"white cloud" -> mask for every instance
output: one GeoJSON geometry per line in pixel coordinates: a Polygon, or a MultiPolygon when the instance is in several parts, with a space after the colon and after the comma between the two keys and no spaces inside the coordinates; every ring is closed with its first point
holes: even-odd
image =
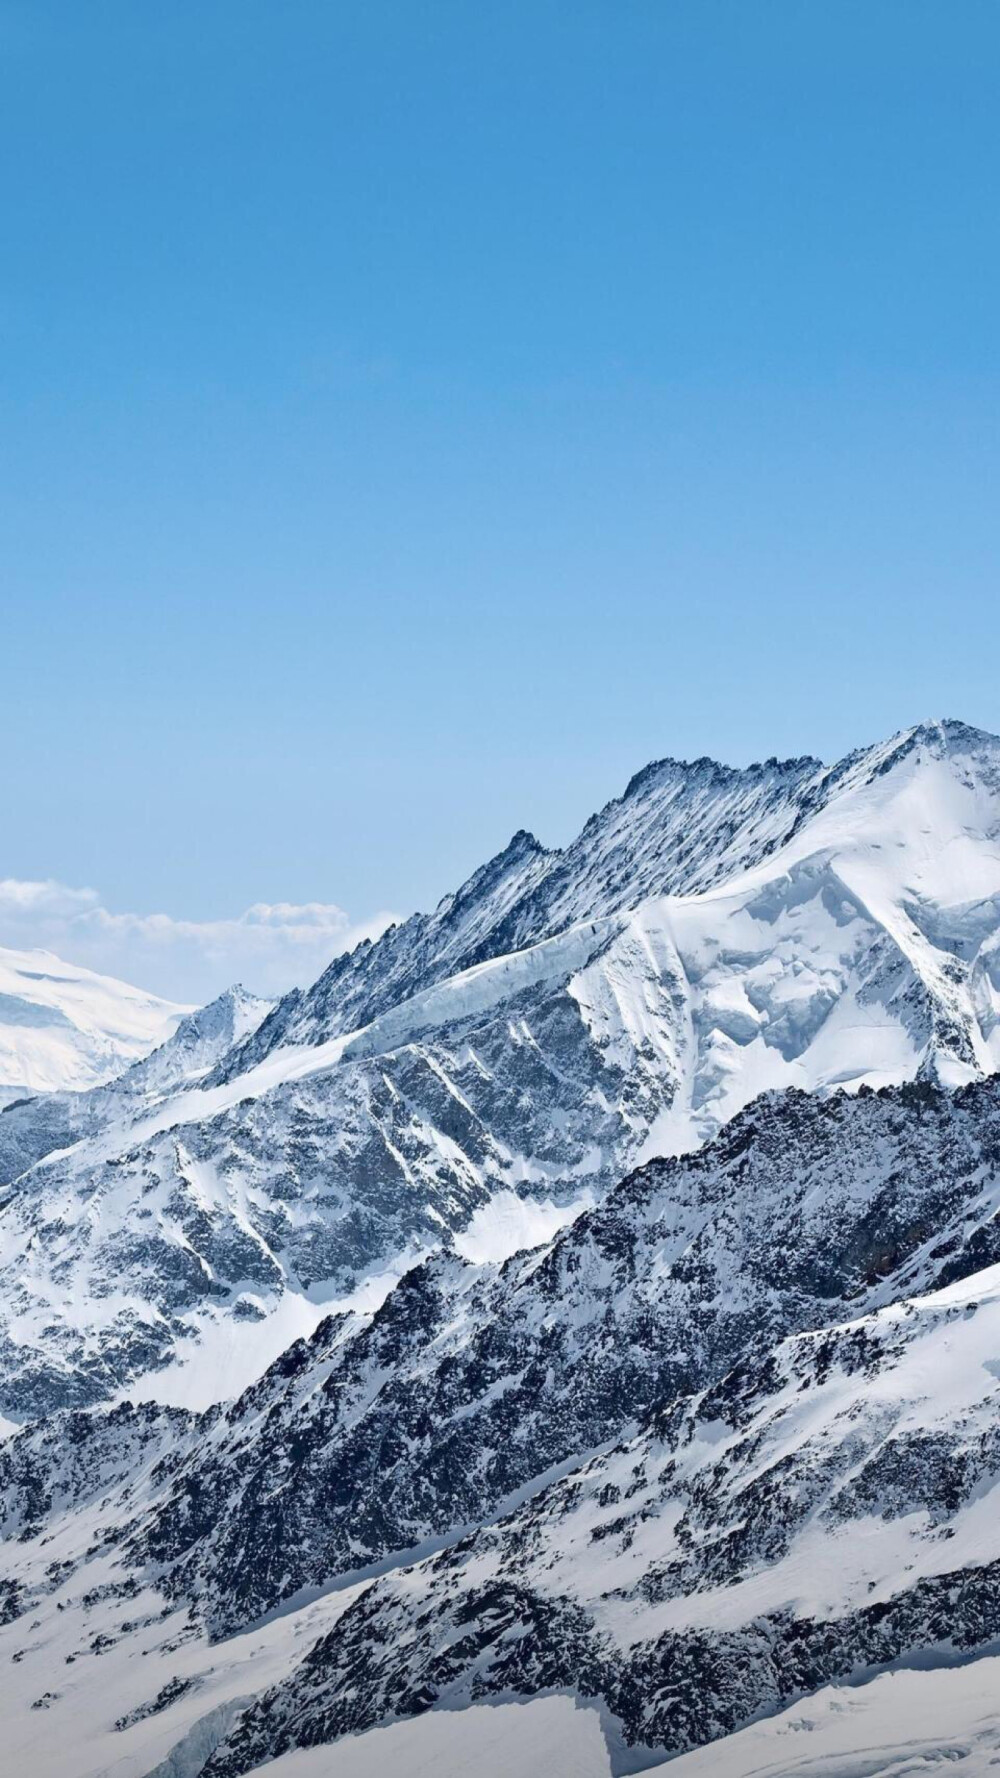
{"type": "Polygon", "coordinates": [[[178,1002],[205,1002],[237,979],[259,993],[276,994],[313,981],[332,958],[368,937],[376,938],[396,916],[383,912],[364,922],[354,922],[336,903],[256,903],[235,917],[212,920],[179,919],[162,913],[140,914],[108,910],[97,891],[49,881],[28,881],[0,878],[0,944],[18,949],[46,948],[69,961],[136,983],[178,1002]]]}

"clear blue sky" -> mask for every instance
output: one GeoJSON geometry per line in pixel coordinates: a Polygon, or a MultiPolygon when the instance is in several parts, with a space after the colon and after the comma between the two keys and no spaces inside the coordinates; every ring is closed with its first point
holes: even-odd
{"type": "Polygon", "coordinates": [[[1,876],[94,886],[108,909],[222,921],[255,901],[338,902],[354,919],[431,903],[522,824],[558,843],[650,756],[838,753],[925,715],[948,713],[1000,729],[1000,364],[1000,10],[993,0],[502,0],[64,0],[0,0],[0,599],[0,742],[4,767],[1,876]]]}

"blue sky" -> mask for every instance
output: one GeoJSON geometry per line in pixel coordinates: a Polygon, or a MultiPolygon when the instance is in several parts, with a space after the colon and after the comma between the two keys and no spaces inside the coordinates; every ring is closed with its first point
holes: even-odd
{"type": "Polygon", "coordinates": [[[0,745],[5,766],[0,874],[23,886],[0,898],[0,943],[45,942],[184,998],[200,998],[235,973],[278,987],[387,912],[431,904],[523,824],[558,844],[651,756],[839,753],[925,715],[948,714],[999,729],[998,7],[978,0],[774,0],[284,1],[0,0],[0,745]]]}

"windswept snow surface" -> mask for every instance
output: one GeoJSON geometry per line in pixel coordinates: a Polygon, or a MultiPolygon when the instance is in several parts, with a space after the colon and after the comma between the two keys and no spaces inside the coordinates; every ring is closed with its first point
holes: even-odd
{"type": "Polygon", "coordinates": [[[854,1687],[826,1687],[781,1713],[732,1736],[655,1768],[655,1778],[939,1778],[943,1772],[958,1778],[995,1778],[1000,1766],[1000,1659],[985,1657],[965,1664],[928,1671],[926,1666],[890,1673],[854,1687]]]}
{"type": "MultiPolygon", "coordinates": [[[[367,1317],[378,1309],[403,1274],[426,1256],[418,1252],[405,1252],[386,1272],[369,1274],[348,1293],[340,1297],[284,1291],[276,1296],[248,1291],[237,1299],[235,1314],[230,1306],[200,1308],[184,1318],[184,1333],[175,1358],[161,1368],[144,1373],[119,1394],[122,1401],[151,1402],[202,1412],[218,1402],[239,1397],[294,1343],[310,1339],[329,1316],[367,1317]]],[[[553,1207],[534,1219],[528,1214],[502,1216],[496,1229],[489,1223],[475,1243],[496,1258],[546,1240],[567,1218],[553,1207]]],[[[524,1212],[519,1199],[512,1203],[524,1212]]]]}
{"type": "Polygon", "coordinates": [[[19,1095],[86,1089],[109,1080],[170,1036],[188,1010],[137,988],[65,962],[46,950],[23,952],[0,948],[0,1104],[19,1095]]]}
{"type": "Polygon", "coordinates": [[[330,1747],[295,1751],[257,1769],[261,1778],[371,1778],[392,1772],[400,1778],[508,1778],[520,1773],[526,1778],[610,1778],[611,1769],[597,1713],[576,1707],[570,1698],[552,1697],[529,1704],[503,1704],[435,1715],[392,1725],[330,1747]]]}
{"type": "Polygon", "coordinates": [[[589,1193],[564,1204],[522,1198],[512,1191],[503,1191],[494,1195],[486,1205],[475,1211],[467,1226],[456,1235],[454,1245],[461,1257],[476,1264],[501,1263],[520,1251],[540,1247],[594,1203],[593,1195],[589,1193]]]}

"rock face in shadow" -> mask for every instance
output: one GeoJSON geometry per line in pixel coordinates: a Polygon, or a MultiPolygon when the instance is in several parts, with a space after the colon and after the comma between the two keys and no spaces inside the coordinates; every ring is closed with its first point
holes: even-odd
{"type": "Polygon", "coordinates": [[[57,1415],[0,1446],[5,1614],[17,1621],[87,1593],[91,1564],[121,1599],[156,1593],[219,1641],[305,1594],[374,1574],[332,1629],[304,1651],[284,1678],[220,1722],[205,1778],[233,1778],[284,1752],[436,1707],[564,1689],[599,1704],[625,1749],[671,1753],[715,1739],[798,1695],[899,1661],[944,1660],[996,1637],[1000,1534],[993,1496],[1000,1467],[1000,1281],[975,1263],[1000,1208],[1000,1080],[948,1092],[927,1083],[825,1100],[794,1092],[755,1103],[700,1153],[643,1167],[544,1248],[485,1269],[442,1254],[409,1272],[366,1325],[341,1315],[292,1347],[239,1401],[200,1417],[151,1405],[57,1415]],[[60,1526],[59,1562],[42,1556],[60,1526]]]}
{"type": "MultiPolygon", "coordinates": [[[[372,1317],[334,1316],[288,1350],[240,1400],[200,1416],[151,1404],[55,1414],[0,1445],[3,1615],[16,1622],[106,1599],[157,1599],[224,1650],[226,1638],[306,1595],[372,1575],[332,1629],[298,1654],[282,1681],[217,1717],[205,1778],[233,1778],[282,1753],[434,1707],[567,1689],[599,1704],[624,1749],[675,1752],[716,1738],[804,1692],[900,1661],[945,1659],[997,1636],[1000,1281],[978,1265],[1000,1212],[1000,1079],[948,1092],[928,1082],[824,1100],[794,1091],[755,1102],[698,1154],[647,1164],[543,1248],[482,1268],[441,1253],[406,1274],[372,1317]]],[[[186,1697],[172,1668],[150,1692],[159,1718],[186,1697]]]]}

